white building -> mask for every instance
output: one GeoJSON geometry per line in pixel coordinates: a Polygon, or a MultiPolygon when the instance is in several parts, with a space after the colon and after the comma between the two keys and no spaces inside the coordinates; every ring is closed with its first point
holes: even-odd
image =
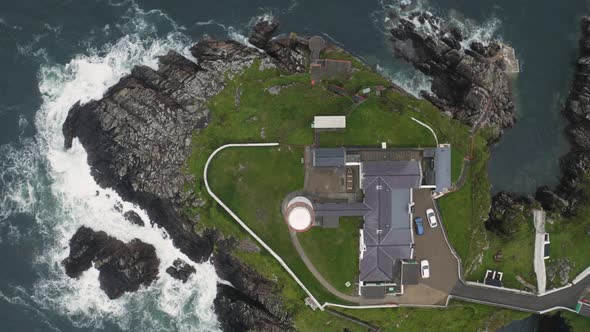
{"type": "Polygon", "coordinates": [[[314,121],[311,128],[320,129],[342,129],[346,128],[346,116],[315,116],[314,121]]]}

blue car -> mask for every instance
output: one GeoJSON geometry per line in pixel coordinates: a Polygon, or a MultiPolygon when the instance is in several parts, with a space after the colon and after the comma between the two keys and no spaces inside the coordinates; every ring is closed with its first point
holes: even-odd
{"type": "Polygon", "coordinates": [[[423,235],[424,233],[423,221],[421,217],[416,217],[414,220],[415,224],[415,228],[417,235],[423,235]]]}

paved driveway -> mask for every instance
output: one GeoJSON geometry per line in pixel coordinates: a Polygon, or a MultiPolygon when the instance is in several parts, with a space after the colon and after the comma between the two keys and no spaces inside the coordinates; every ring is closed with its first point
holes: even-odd
{"type": "Polygon", "coordinates": [[[443,229],[441,226],[444,222],[437,213],[438,227],[432,229],[428,224],[425,211],[430,208],[436,210],[431,195],[431,189],[421,189],[413,191],[413,197],[415,205],[415,212],[414,217],[420,216],[424,221],[424,235],[415,235],[415,247],[414,256],[417,261],[425,259],[429,261],[431,273],[430,279],[421,279],[421,283],[448,295],[459,280],[458,271],[458,261],[451,251],[443,233],[443,229]]]}

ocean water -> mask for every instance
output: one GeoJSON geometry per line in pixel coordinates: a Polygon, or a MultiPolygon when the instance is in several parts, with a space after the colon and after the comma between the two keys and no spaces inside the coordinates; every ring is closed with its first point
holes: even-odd
{"type": "MultiPolygon", "coordinates": [[[[155,56],[173,49],[190,56],[186,49],[204,35],[243,41],[256,17],[275,14],[282,20],[281,33],[319,34],[345,47],[413,93],[429,87],[428,79],[392,56],[387,43],[385,10],[398,4],[394,1],[321,1],[302,0],[282,1],[260,0],[246,2],[235,0],[201,1],[112,0],[108,1],[22,0],[0,4],[0,263],[0,331],[84,331],[88,330],[181,331],[210,331],[219,329],[213,306],[218,278],[211,263],[195,264],[197,274],[184,284],[169,277],[163,270],[177,257],[188,259],[175,248],[162,230],[150,227],[141,228],[127,223],[113,207],[119,203],[148,219],[142,210],[122,200],[112,190],[99,188],[90,176],[85,152],[77,141],[69,152],[64,150],[61,127],[71,103],[100,98],[105,90],[138,63],[156,67],[155,56]],[[90,269],[77,281],[65,276],[59,262],[68,255],[68,239],[82,224],[106,232],[124,241],[137,238],[154,245],[161,260],[160,278],[151,286],[111,302],[99,288],[96,269],[90,269]]],[[[514,82],[519,121],[493,149],[489,170],[494,190],[532,191],[538,185],[555,183],[558,173],[556,158],[568,148],[561,134],[564,123],[559,114],[560,104],[568,91],[575,55],[579,15],[587,10],[586,1],[546,2],[500,0],[494,1],[441,0],[420,5],[434,13],[454,19],[461,23],[470,39],[499,38],[514,46],[523,71],[514,82]]]]}

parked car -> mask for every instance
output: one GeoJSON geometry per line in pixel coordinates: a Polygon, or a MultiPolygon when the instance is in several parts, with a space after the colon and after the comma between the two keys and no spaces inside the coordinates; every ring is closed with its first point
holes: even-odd
{"type": "Polygon", "coordinates": [[[420,217],[416,217],[414,220],[415,224],[415,228],[417,235],[422,235],[424,234],[423,219],[420,217]]]}
{"type": "Polygon", "coordinates": [[[436,228],[438,225],[436,217],[436,215],[433,209],[427,209],[426,212],[427,217],[429,224],[431,228],[436,228]]]}
{"type": "Polygon", "coordinates": [[[422,260],[420,264],[421,266],[421,277],[425,279],[430,277],[430,273],[429,262],[426,260],[422,260]]]}

